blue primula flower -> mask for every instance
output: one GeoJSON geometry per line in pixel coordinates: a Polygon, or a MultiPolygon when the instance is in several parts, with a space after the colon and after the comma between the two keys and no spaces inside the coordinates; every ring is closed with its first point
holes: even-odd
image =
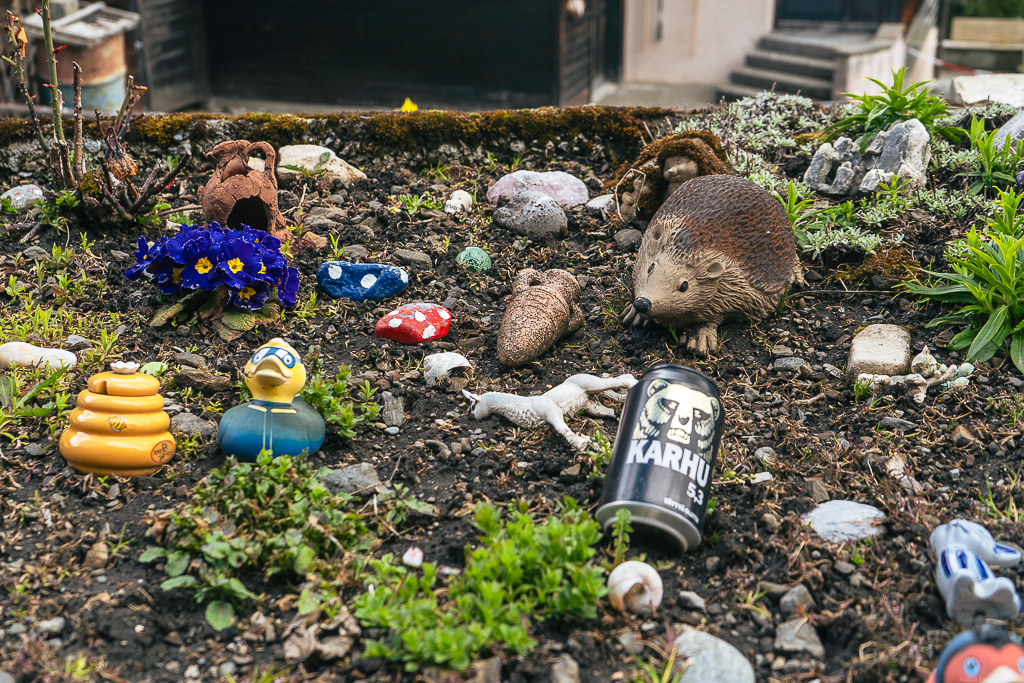
{"type": "Polygon", "coordinates": [[[133,281],[137,279],[141,274],[145,270],[151,265],[154,259],[160,255],[161,242],[157,241],[151,248],[145,237],[139,236],[138,245],[135,255],[136,263],[127,270],[125,274],[126,278],[133,281]]]}
{"type": "Polygon", "coordinates": [[[287,307],[295,307],[299,283],[297,270],[290,267],[281,252],[281,241],[267,233],[246,227],[241,231],[224,228],[215,222],[206,227],[183,224],[175,236],[159,238],[151,247],[144,238],[140,237],[134,265],[127,270],[126,279],[135,280],[144,272],[150,276],[163,294],[173,294],[182,290],[198,290],[213,291],[223,287],[229,292],[229,305],[252,310],[261,308],[276,289],[278,299],[287,307]]]}
{"type": "Polygon", "coordinates": [[[299,285],[299,281],[297,269],[289,267],[279,284],[278,293],[278,298],[284,306],[291,308],[296,305],[299,285]]]}
{"type": "Polygon", "coordinates": [[[249,283],[259,279],[262,263],[257,250],[257,246],[241,237],[230,236],[225,238],[220,247],[221,258],[218,263],[218,270],[223,278],[223,282],[233,289],[240,289],[249,283]]]}
{"type": "Polygon", "coordinates": [[[261,308],[269,297],[270,293],[270,287],[266,282],[257,280],[247,284],[239,290],[233,292],[227,304],[242,308],[252,310],[257,310],[261,308]]]}
{"type": "Polygon", "coordinates": [[[181,280],[182,286],[188,289],[200,289],[212,291],[222,282],[216,265],[218,249],[214,247],[212,237],[207,233],[196,235],[186,243],[182,251],[184,264],[181,273],[181,280]]]}

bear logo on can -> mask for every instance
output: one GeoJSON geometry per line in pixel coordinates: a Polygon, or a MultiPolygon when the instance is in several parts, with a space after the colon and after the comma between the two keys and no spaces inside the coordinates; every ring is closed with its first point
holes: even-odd
{"type": "Polygon", "coordinates": [[[719,400],[681,384],[658,379],[653,381],[647,389],[647,399],[633,431],[632,439],[658,439],[662,434],[663,428],[668,425],[664,437],[679,444],[690,445],[694,431],[697,435],[696,450],[703,451],[713,443],[716,423],[721,410],[719,400]]]}

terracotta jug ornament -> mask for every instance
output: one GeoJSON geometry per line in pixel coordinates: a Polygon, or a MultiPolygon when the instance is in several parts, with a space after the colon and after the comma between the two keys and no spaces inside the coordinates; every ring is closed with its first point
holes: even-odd
{"type": "Polygon", "coordinates": [[[238,230],[242,225],[270,232],[280,239],[286,239],[289,233],[284,229],[285,221],[278,208],[278,186],[275,172],[276,154],[270,143],[262,142],[251,143],[242,139],[217,144],[207,155],[208,160],[216,164],[214,173],[204,188],[199,189],[199,197],[205,222],[215,222],[238,230]],[[261,171],[250,167],[248,160],[255,149],[264,153],[266,167],[261,171]]]}
{"type": "Polygon", "coordinates": [[[168,431],[170,419],[164,409],[164,399],[157,393],[161,384],[156,377],[138,372],[138,363],[117,362],[111,364],[112,372],[99,373],[88,379],[88,388],[79,394],[76,407],[70,415],[70,426],[62,433],[59,443],[60,452],[72,467],[80,472],[99,475],[146,476],[154,474],[174,455],[176,447],[174,438],[168,431]]]}

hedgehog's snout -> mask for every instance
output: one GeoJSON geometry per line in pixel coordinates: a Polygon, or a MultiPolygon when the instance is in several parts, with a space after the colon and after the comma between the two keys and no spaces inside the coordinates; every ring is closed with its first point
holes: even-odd
{"type": "Polygon", "coordinates": [[[649,312],[652,305],[650,300],[644,297],[638,297],[633,301],[633,306],[636,311],[641,314],[645,314],[649,312]]]}

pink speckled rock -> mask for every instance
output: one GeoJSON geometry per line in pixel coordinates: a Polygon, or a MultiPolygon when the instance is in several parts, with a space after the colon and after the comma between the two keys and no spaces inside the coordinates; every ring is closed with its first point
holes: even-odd
{"type": "Polygon", "coordinates": [[[589,192],[584,182],[570,174],[561,171],[543,172],[520,170],[504,176],[488,189],[486,197],[491,204],[496,204],[502,196],[513,196],[524,191],[535,191],[544,193],[553,198],[563,208],[569,208],[586,203],[589,199],[589,192]]]}
{"type": "Polygon", "coordinates": [[[382,317],[375,326],[375,336],[396,341],[405,344],[413,344],[440,339],[446,336],[450,328],[451,315],[448,310],[438,304],[413,303],[404,305],[382,317]]]}

